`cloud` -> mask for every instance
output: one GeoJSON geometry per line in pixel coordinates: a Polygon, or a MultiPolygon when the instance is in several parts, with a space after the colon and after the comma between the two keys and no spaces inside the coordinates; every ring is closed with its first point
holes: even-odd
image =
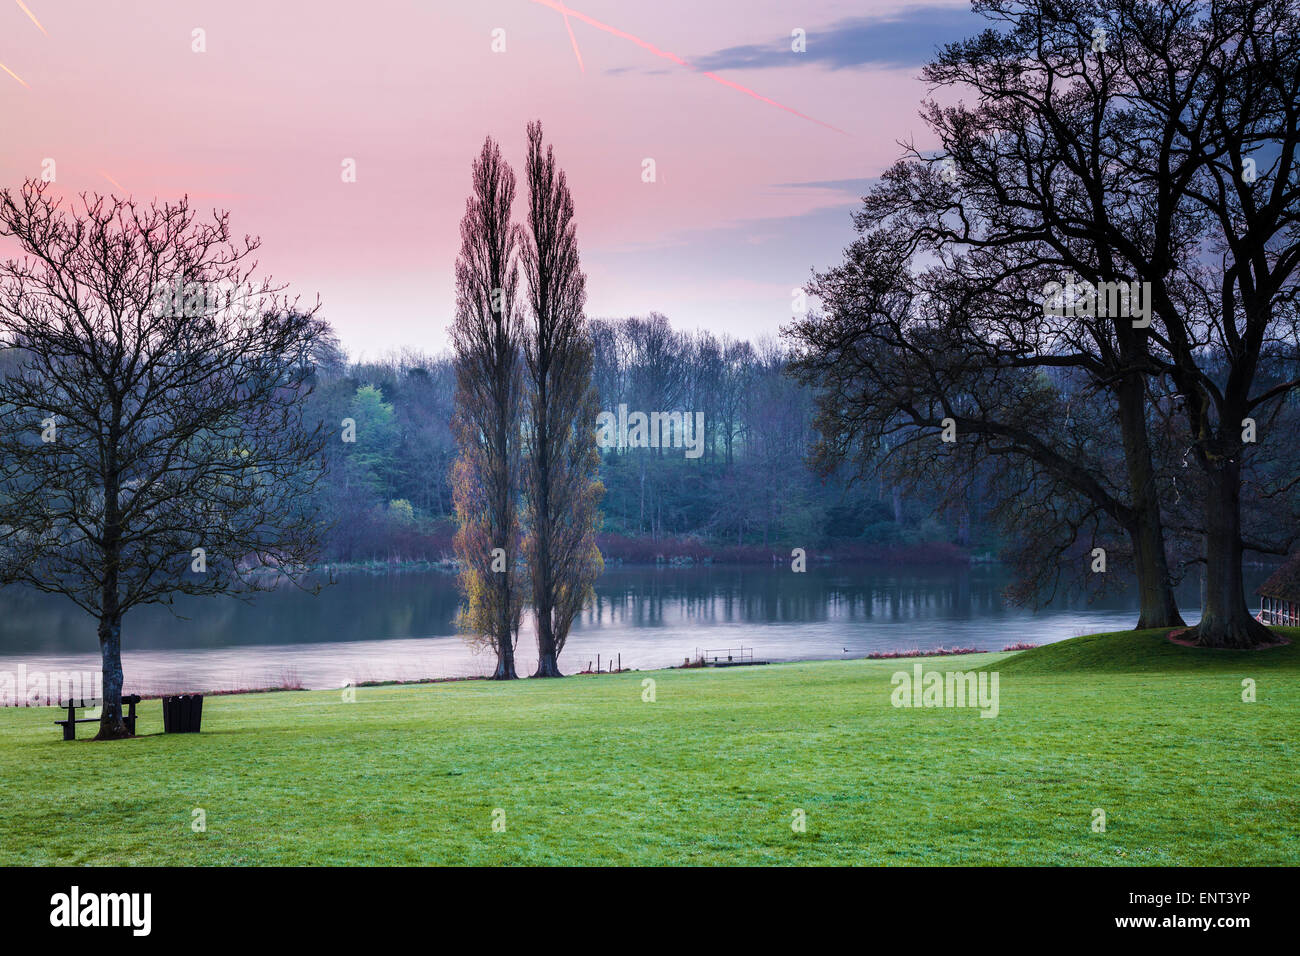
{"type": "Polygon", "coordinates": [[[821,29],[808,29],[805,52],[793,53],[790,35],[776,38],[770,43],[730,47],[690,59],[691,65],[701,70],[754,69],[795,66],[810,62],[821,64],[833,70],[868,66],[885,67],[919,66],[930,59],[941,45],[972,35],[990,24],[964,7],[922,6],[886,16],[846,18],[821,29]]]}
{"type": "Polygon", "coordinates": [[[776,184],[778,188],[793,188],[820,189],[853,193],[860,196],[866,192],[880,181],[875,178],[851,178],[845,179],[795,182],[776,184]]]}
{"type": "Polygon", "coordinates": [[[630,73],[634,73],[640,75],[665,75],[673,72],[666,69],[643,69],[632,67],[617,67],[605,70],[606,75],[621,75],[630,73]]]}

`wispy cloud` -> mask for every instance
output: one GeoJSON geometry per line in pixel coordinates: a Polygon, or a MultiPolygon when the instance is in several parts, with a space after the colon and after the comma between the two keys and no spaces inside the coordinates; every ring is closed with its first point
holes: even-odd
{"type": "Polygon", "coordinates": [[[780,188],[800,188],[830,190],[840,192],[848,192],[860,195],[866,192],[879,181],[874,178],[852,178],[846,179],[793,182],[775,184],[780,188]]]}
{"type": "MultiPolygon", "coordinates": [[[[719,76],[709,70],[693,65],[674,53],[661,49],[652,43],[630,33],[612,26],[566,6],[559,0],[533,0],[531,2],[552,8],[563,15],[567,25],[571,17],[602,31],[631,42],[657,57],[670,61],[682,67],[695,71],[706,78],[752,98],[816,124],[846,135],[845,131],[801,112],[731,80],[719,76]]],[[[570,27],[570,37],[574,36],[570,27]]]]}
{"type": "Polygon", "coordinates": [[[820,29],[808,28],[805,52],[794,53],[790,35],[775,37],[771,43],[742,45],[722,49],[692,58],[691,63],[701,70],[778,68],[816,63],[834,70],[868,66],[889,67],[918,66],[930,59],[940,45],[962,38],[988,26],[988,22],[962,7],[922,6],[883,16],[854,17],[840,20],[820,29]]]}

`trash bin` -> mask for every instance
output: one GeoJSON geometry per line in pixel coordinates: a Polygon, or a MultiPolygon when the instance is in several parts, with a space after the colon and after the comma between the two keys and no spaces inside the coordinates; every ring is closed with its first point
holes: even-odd
{"type": "Polygon", "coordinates": [[[163,696],[164,733],[196,733],[200,731],[203,699],[203,694],[163,696]]]}

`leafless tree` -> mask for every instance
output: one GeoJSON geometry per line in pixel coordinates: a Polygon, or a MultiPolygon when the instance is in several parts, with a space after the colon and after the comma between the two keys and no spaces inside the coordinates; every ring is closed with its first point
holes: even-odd
{"type": "MultiPolygon", "coordinates": [[[[935,363],[900,338],[913,364],[954,369],[953,356],[977,373],[971,383],[949,375],[948,384],[968,391],[981,375],[1001,373],[1008,384],[1018,370],[1067,371],[1084,376],[1092,395],[1114,409],[1124,483],[1108,489],[1109,475],[1062,457],[1051,432],[1029,433],[1024,418],[993,409],[972,419],[950,414],[968,434],[975,430],[1015,455],[1027,455],[1124,527],[1132,542],[1142,603],[1140,627],[1177,624],[1157,463],[1153,460],[1150,395],[1158,378],[1174,383],[1189,423],[1192,457],[1205,473],[1204,534],[1209,585],[1197,639],[1209,646],[1250,646],[1270,638],[1250,617],[1241,586],[1242,549],[1277,550],[1278,545],[1244,538],[1240,515],[1243,418],[1264,413],[1299,384],[1255,382],[1262,346],[1294,349],[1298,137],[1300,82],[1295,0],[1209,4],[1195,0],[1153,6],[1136,0],[988,0],[975,6],[1000,28],[946,47],[924,73],[931,84],[974,93],[973,105],[927,103],[924,117],[943,145],[938,157],[912,150],[869,195],[857,221],[864,234],[841,270],[820,279],[851,313],[860,291],[924,259],[946,274],[932,289],[947,297],[946,333],[935,345],[949,349],[949,359],[935,363]],[[1091,283],[1146,283],[1150,289],[1145,320],[1098,310],[1049,319],[1041,307],[1045,279],[1067,282],[1070,273],[1091,283]]],[[[847,312],[817,336],[826,344],[838,337],[851,363],[857,353],[844,334],[847,312]]]]}
{"type": "Polygon", "coordinates": [[[1194,631],[1202,646],[1248,648],[1273,641],[1270,631],[1250,615],[1241,572],[1244,550],[1284,553],[1294,535],[1254,537],[1243,520],[1241,502],[1245,476],[1264,470],[1260,447],[1294,441],[1289,429],[1270,429],[1282,404],[1300,392],[1300,375],[1271,378],[1263,371],[1279,353],[1294,362],[1300,338],[1300,89],[1300,4],[1293,0],[1244,0],[1228,4],[1190,4],[1172,40],[1157,34],[1137,48],[1146,55],[1124,61],[1134,83],[1147,83],[1152,116],[1169,135],[1149,146],[1150,162],[1126,170],[1139,187],[1173,192],[1184,200],[1177,222],[1194,224],[1199,254],[1192,262],[1171,264],[1144,257],[1142,248],[1120,246],[1152,284],[1159,352],[1184,412],[1191,459],[1199,466],[1204,487],[1199,523],[1205,567],[1202,616],[1194,631]],[[1165,63],[1177,63],[1186,91],[1181,100],[1170,96],[1165,82],[1153,83],[1146,77],[1165,63]],[[1191,172],[1171,187],[1162,171],[1175,163],[1191,172]],[[1251,424],[1263,430],[1256,441],[1247,437],[1251,424]]]}
{"type": "Polygon", "coordinates": [[[1254,452],[1243,437],[1245,418],[1263,419],[1300,381],[1261,382],[1258,369],[1267,348],[1296,349],[1296,273],[1300,265],[1300,5],[1294,0],[1247,0],[1225,4],[1188,0],[1154,6],[1134,0],[1056,3],[1000,1],[980,5],[1004,30],[947,49],[926,72],[932,82],[979,89],[984,103],[976,110],[929,108],[956,160],[961,192],[1000,204],[1002,229],[982,233],[949,206],[950,237],[981,247],[1042,244],[1060,265],[1106,280],[1129,278],[1149,284],[1151,324],[1145,331],[1115,321],[1112,346],[1086,321],[1071,346],[1090,363],[1103,359],[1101,377],[1117,397],[1134,505],[1147,514],[1159,480],[1151,465],[1150,438],[1138,432],[1152,411],[1141,400],[1155,378],[1167,377],[1178,393],[1191,440],[1188,457],[1203,472],[1202,534],[1207,586],[1196,640],[1207,647],[1250,647],[1272,638],[1249,614],[1241,578],[1243,550],[1282,551],[1280,543],[1246,538],[1241,515],[1242,474],[1254,452]],[[1032,180],[1007,181],[987,172],[1008,165],[1029,166],[1038,167],[1032,180]]]}
{"type": "Polygon", "coordinates": [[[303,423],[303,399],[322,325],[265,279],[255,280],[257,239],[232,240],[226,212],[201,222],[186,200],[145,206],[128,199],[84,195],[65,210],[46,184],[28,182],[20,191],[0,190],[0,234],[16,240],[25,256],[0,263],[0,347],[14,362],[0,384],[5,421],[0,433],[0,579],[66,595],[98,620],[105,697],[99,739],[123,737],[121,631],[124,614],[140,604],[171,604],[176,594],[246,593],[271,587],[284,574],[297,583],[316,554],[318,526],[310,495],[323,469],[323,431],[303,423]]]}

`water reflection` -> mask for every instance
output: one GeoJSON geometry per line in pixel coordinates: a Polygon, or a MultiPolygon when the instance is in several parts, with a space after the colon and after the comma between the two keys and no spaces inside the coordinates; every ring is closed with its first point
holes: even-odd
{"type": "MultiPolygon", "coordinates": [[[[996,650],[1015,642],[1045,643],[1091,632],[1132,627],[1133,599],[1117,593],[1091,604],[1080,598],[1061,600],[1036,614],[1007,606],[1001,597],[1006,575],[997,566],[913,568],[839,566],[794,574],[786,568],[721,567],[677,568],[611,568],[600,578],[595,604],[576,623],[561,662],[567,673],[620,656],[624,667],[651,668],[680,663],[697,649],[745,645],[767,660],[860,656],[879,650],[965,646],[996,650]]],[[[287,587],[247,603],[225,598],[177,600],[178,618],[162,607],[139,608],[125,622],[124,643],[128,691],[215,690],[298,682],[310,687],[340,686],[349,681],[483,675],[491,672],[491,658],[475,654],[455,632],[454,619],[459,599],[454,577],[438,571],[383,575],[349,574],[316,596],[287,587]]],[[[64,599],[27,590],[0,590],[0,670],[98,667],[94,621],[64,599]]],[[[519,647],[520,673],[533,668],[531,622],[525,620],[519,647]]],[[[1187,619],[1195,621],[1197,596],[1194,586],[1179,594],[1187,619]]],[[[1251,593],[1268,572],[1250,568],[1246,581],[1251,593]]]]}

